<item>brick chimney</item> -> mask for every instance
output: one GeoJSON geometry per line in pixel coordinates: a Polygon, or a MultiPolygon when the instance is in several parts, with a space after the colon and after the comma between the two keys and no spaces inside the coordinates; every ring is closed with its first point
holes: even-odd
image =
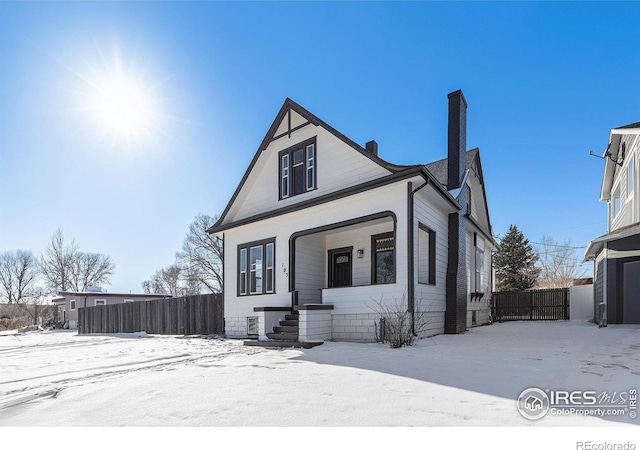
{"type": "Polygon", "coordinates": [[[378,154],[378,145],[376,141],[375,140],[371,140],[365,144],[365,147],[367,151],[375,156],[379,155],[378,154]]]}
{"type": "MultiPolygon", "coordinates": [[[[467,285],[466,262],[466,210],[464,209],[448,214],[448,260],[446,276],[446,291],[445,334],[455,334],[465,332],[467,327],[467,285]]],[[[466,169],[466,116],[467,104],[461,90],[448,94],[449,105],[448,124],[448,173],[447,186],[448,190],[460,189],[466,169]]],[[[457,200],[461,205],[465,205],[467,201],[467,189],[461,189],[457,195],[457,200]]]]}
{"type": "Polygon", "coordinates": [[[466,170],[466,119],[467,103],[461,90],[456,91],[448,94],[448,170],[447,189],[450,190],[456,189],[461,187],[462,179],[466,170]]]}

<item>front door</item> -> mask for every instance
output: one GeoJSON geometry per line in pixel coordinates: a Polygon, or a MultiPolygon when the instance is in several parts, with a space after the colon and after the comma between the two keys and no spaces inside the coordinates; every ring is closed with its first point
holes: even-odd
{"type": "Polygon", "coordinates": [[[329,288],[338,287],[346,287],[352,285],[352,248],[339,249],[329,250],[329,288]]]}

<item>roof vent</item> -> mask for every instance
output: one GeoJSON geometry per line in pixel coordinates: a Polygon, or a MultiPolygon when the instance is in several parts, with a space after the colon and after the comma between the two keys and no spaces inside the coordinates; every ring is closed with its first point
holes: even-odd
{"type": "Polygon", "coordinates": [[[375,140],[371,140],[365,144],[365,147],[367,151],[375,156],[378,156],[378,145],[376,141],[375,140]]]}

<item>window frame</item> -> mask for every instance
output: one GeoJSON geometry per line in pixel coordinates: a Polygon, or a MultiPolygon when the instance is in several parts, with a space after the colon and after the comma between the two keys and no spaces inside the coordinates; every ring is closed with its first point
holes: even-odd
{"type": "Polygon", "coordinates": [[[75,311],[76,309],[76,300],[70,300],[69,305],[70,303],[70,311],[75,311]]]}
{"type": "Polygon", "coordinates": [[[388,284],[395,284],[397,272],[396,267],[396,254],[395,235],[394,231],[371,235],[371,285],[388,284]],[[392,269],[392,281],[388,282],[378,282],[378,270],[377,259],[378,252],[376,246],[378,240],[391,238],[393,238],[393,247],[392,254],[393,258],[392,269]]]}
{"type": "Polygon", "coordinates": [[[422,223],[418,223],[418,284],[436,286],[436,232],[422,223]],[[424,232],[427,233],[427,265],[426,282],[424,277],[421,278],[421,273],[420,260],[421,256],[420,254],[421,250],[420,243],[420,232],[424,232]]]}
{"type": "Polygon", "coordinates": [[[317,189],[317,152],[316,135],[295,145],[283,150],[278,153],[278,165],[279,169],[278,174],[279,196],[279,200],[285,199],[297,196],[317,189]],[[302,192],[295,193],[295,182],[293,158],[294,153],[301,150],[303,154],[302,169],[302,192]]]}
{"type": "Polygon", "coordinates": [[[237,249],[237,263],[236,267],[237,281],[237,297],[243,297],[261,295],[276,294],[276,288],[275,266],[276,256],[276,237],[240,244],[237,249]],[[251,268],[251,250],[260,248],[262,253],[261,276],[262,281],[260,290],[252,290],[252,272],[256,271],[256,289],[257,287],[257,271],[251,268]],[[271,261],[268,261],[269,252],[267,248],[271,248],[271,261]],[[243,262],[245,270],[242,272],[243,262]],[[270,283],[266,277],[270,276],[270,283]],[[242,276],[244,273],[244,283],[242,276]],[[270,284],[271,289],[268,288],[270,284]]]}
{"type": "Polygon", "coordinates": [[[629,161],[627,167],[627,191],[626,195],[627,197],[627,201],[633,198],[634,191],[635,177],[634,159],[629,157],[629,161]]]}
{"type": "Polygon", "coordinates": [[[611,198],[612,220],[615,220],[619,214],[621,210],[622,205],[621,198],[621,191],[619,183],[613,190],[611,198]]]}
{"type": "Polygon", "coordinates": [[[106,299],[94,299],[94,306],[106,306],[106,299]],[[99,304],[98,302],[103,302],[99,304]]]}
{"type": "Polygon", "coordinates": [[[476,246],[475,249],[475,292],[483,292],[484,284],[484,250],[476,246]]]}

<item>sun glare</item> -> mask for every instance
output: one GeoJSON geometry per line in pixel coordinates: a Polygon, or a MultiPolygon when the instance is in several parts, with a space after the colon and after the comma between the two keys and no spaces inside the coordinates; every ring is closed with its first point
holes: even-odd
{"type": "Polygon", "coordinates": [[[146,93],[144,87],[137,85],[134,80],[129,80],[121,76],[117,76],[112,79],[103,80],[96,87],[93,108],[101,121],[110,133],[121,135],[129,139],[141,136],[150,132],[153,117],[152,102],[146,93]]]}
{"type": "Polygon", "coordinates": [[[92,62],[86,61],[82,71],[78,70],[73,71],[82,82],[75,89],[82,103],[78,110],[87,113],[88,122],[95,130],[97,139],[110,141],[117,146],[124,146],[129,149],[157,141],[160,136],[166,133],[163,121],[166,117],[161,107],[160,88],[162,83],[149,78],[149,71],[143,70],[146,63],[139,58],[131,57],[125,58],[118,48],[114,47],[112,52],[106,54],[99,51],[95,52],[98,59],[92,62]]]}

